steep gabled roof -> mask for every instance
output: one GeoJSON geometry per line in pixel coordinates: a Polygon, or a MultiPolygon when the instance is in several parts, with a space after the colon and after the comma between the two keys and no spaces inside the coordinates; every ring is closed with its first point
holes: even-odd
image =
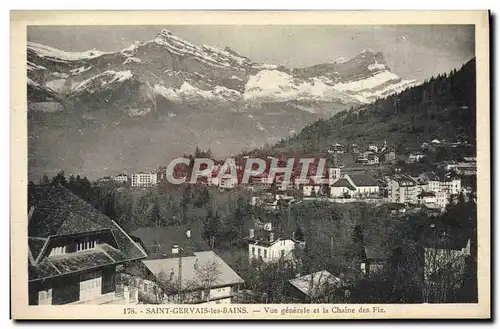
{"type": "Polygon", "coordinates": [[[332,187],[344,187],[348,188],[353,191],[357,190],[351,185],[347,179],[342,178],[342,179],[337,180],[333,185],[332,183],[332,187]]]}
{"type": "Polygon", "coordinates": [[[268,231],[263,229],[259,229],[254,231],[254,235],[252,238],[248,236],[246,238],[247,241],[252,244],[257,245],[268,247],[273,245],[279,241],[283,241],[290,240],[296,244],[300,245],[304,245],[305,241],[301,241],[298,239],[291,237],[279,237],[275,232],[274,235],[273,239],[271,242],[270,235],[271,231],[268,231]]]}
{"type": "Polygon", "coordinates": [[[423,191],[417,196],[421,198],[426,197],[435,197],[435,193],[431,191],[423,191]]]}
{"type": "Polygon", "coordinates": [[[30,186],[28,189],[28,198],[29,208],[34,207],[33,214],[28,225],[28,235],[34,237],[46,237],[60,235],[66,235],[90,232],[107,228],[118,229],[117,225],[108,217],[100,212],[85,201],[62,186],[55,186],[44,185],[40,186],[30,186]]]}
{"type": "Polygon", "coordinates": [[[35,265],[29,266],[29,281],[34,281],[64,275],[75,273],[87,270],[125,262],[131,260],[126,253],[107,244],[98,244],[95,248],[83,251],[56,255],[51,255],[43,258],[35,265]]]}
{"type": "Polygon", "coordinates": [[[411,177],[415,182],[418,185],[427,185],[428,182],[427,182],[425,178],[418,176],[420,177],[411,177]]]}
{"type": "Polygon", "coordinates": [[[383,261],[389,259],[390,255],[390,251],[383,247],[384,246],[374,245],[366,245],[368,246],[364,246],[364,250],[366,258],[366,259],[383,261]]]}
{"type": "Polygon", "coordinates": [[[210,250],[209,246],[204,240],[200,228],[198,227],[186,225],[177,225],[179,226],[157,227],[145,227],[137,229],[130,233],[131,237],[139,239],[146,249],[149,259],[159,258],[163,258],[171,255],[173,246],[176,245],[184,249],[185,254],[193,254],[193,252],[205,251],[210,250]],[[189,229],[190,233],[190,237],[188,237],[186,233],[189,229]]]}
{"type": "Polygon", "coordinates": [[[44,247],[48,240],[48,238],[44,238],[28,237],[28,243],[29,249],[35,261],[37,259],[40,253],[44,247]]]}
{"type": "Polygon", "coordinates": [[[349,176],[353,182],[357,187],[364,186],[378,186],[377,182],[374,178],[369,175],[365,174],[349,174],[349,176]]]}
{"type": "Polygon", "coordinates": [[[429,171],[424,173],[427,177],[429,181],[441,181],[441,180],[438,175],[434,172],[433,171],[429,171]]]}
{"type": "Polygon", "coordinates": [[[414,186],[417,184],[415,180],[410,176],[406,174],[397,174],[390,178],[393,180],[399,182],[397,183],[403,186],[414,186]]]}
{"type": "Polygon", "coordinates": [[[424,248],[440,249],[451,250],[460,250],[466,247],[468,243],[472,236],[471,232],[470,232],[465,229],[456,229],[450,230],[446,232],[441,232],[433,228],[429,228],[423,233],[421,237],[421,243],[424,248]]]}
{"type": "Polygon", "coordinates": [[[31,214],[28,226],[28,244],[35,262],[29,265],[29,281],[37,280],[84,270],[92,267],[116,264],[122,262],[145,258],[147,256],[137,245],[113,220],[101,213],[86,202],[62,186],[53,186],[44,185],[28,187],[28,202],[31,214]],[[115,246],[111,246],[105,243],[98,244],[96,248],[88,253],[79,252],[47,257],[45,251],[51,240],[71,236],[80,236],[104,231],[110,232],[113,238],[115,246]]]}
{"type": "Polygon", "coordinates": [[[339,288],[343,283],[341,279],[333,275],[326,270],[322,270],[314,273],[297,278],[289,280],[289,283],[300,291],[307,296],[311,298],[315,298],[320,297],[326,293],[328,293],[328,291],[331,287],[335,288],[339,288]]]}
{"type": "MultiPolygon", "coordinates": [[[[225,262],[213,251],[205,251],[201,252],[195,252],[193,256],[181,257],[182,261],[182,281],[181,285],[183,290],[196,290],[203,287],[203,280],[212,287],[211,288],[238,284],[244,282],[242,278],[225,262]],[[215,273],[204,273],[204,269],[210,269],[210,264],[215,264],[215,273]],[[208,275],[213,274],[213,277],[209,280],[200,276],[208,275]]],[[[179,269],[179,260],[176,256],[172,258],[167,258],[142,261],[148,269],[157,277],[161,273],[166,274],[169,279],[176,285],[178,281],[179,269]]]]}
{"type": "Polygon", "coordinates": [[[275,244],[276,242],[281,240],[282,239],[275,234],[277,233],[274,233],[274,235],[273,240],[270,239],[271,231],[260,229],[261,230],[256,230],[255,229],[253,238],[247,237],[249,243],[259,244],[262,245],[269,246],[275,244]]]}

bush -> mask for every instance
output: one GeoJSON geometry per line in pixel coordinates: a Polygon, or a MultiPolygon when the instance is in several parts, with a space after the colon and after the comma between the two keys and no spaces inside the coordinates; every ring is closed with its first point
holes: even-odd
{"type": "Polygon", "coordinates": [[[138,302],[141,304],[161,304],[161,301],[159,297],[149,292],[145,292],[139,291],[138,296],[138,302]]]}

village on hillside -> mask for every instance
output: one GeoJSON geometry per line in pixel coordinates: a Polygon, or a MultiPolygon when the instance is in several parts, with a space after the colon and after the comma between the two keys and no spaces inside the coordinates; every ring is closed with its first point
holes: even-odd
{"type": "MultiPolygon", "coordinates": [[[[294,303],[423,302],[461,302],[474,300],[476,257],[476,159],[462,143],[448,143],[436,139],[400,155],[388,143],[346,146],[336,143],[325,151],[328,160],[324,172],[326,179],[319,184],[313,175],[304,180],[297,177],[302,168],[294,168],[291,180],[286,182],[281,175],[269,175],[269,169],[241,184],[243,166],[237,164],[238,178],[220,179],[221,162],[216,161],[211,174],[193,184],[172,185],[166,179],[166,168],[105,177],[93,182],[79,176],[66,178],[63,173],[29,186],[30,303],[39,305],[56,304],[170,304],[294,303]]],[[[175,177],[190,177],[192,166],[176,167],[175,177]]],[[[208,154],[197,149],[191,160],[208,154]]],[[[314,174],[316,169],[314,161],[308,171],[314,174]]],[[[279,159],[280,166],[287,164],[285,159],[279,159]]],[[[272,157],[264,160],[269,165],[272,157]]]]}
{"type": "MultiPolygon", "coordinates": [[[[397,156],[394,148],[389,146],[385,141],[382,145],[370,144],[364,149],[355,144],[348,146],[335,143],[326,152],[329,161],[321,177],[317,172],[318,161],[313,161],[307,170],[309,175],[305,178],[299,177],[303,166],[295,161],[290,179],[284,179],[284,174],[276,169],[287,167],[287,158],[265,157],[266,168],[262,173],[252,176],[247,183],[242,183],[244,164],[236,163],[237,176],[221,175],[220,171],[225,169],[224,162],[216,160],[209,177],[199,177],[197,182],[223,190],[240,188],[252,191],[251,204],[273,210],[277,209],[279,199],[286,203],[300,200],[309,201],[317,200],[338,203],[364,202],[378,204],[397,204],[408,209],[418,209],[423,208],[440,212],[444,211],[447,205],[456,203],[461,195],[466,201],[475,197],[476,158],[472,151],[471,145],[459,141],[450,143],[436,139],[428,142],[423,142],[419,150],[411,150],[397,156]],[[271,162],[277,159],[277,165],[273,176],[271,162]],[[318,182],[318,178],[325,178],[327,182],[318,182]]],[[[124,173],[100,178],[96,184],[103,185],[112,183],[133,188],[146,188],[167,184],[167,166],[161,166],[157,170],[132,173],[128,175],[124,173]]],[[[190,178],[193,164],[174,167],[172,175],[178,178],[190,178]]],[[[199,155],[207,155],[197,148],[195,153],[199,155]]],[[[197,156],[185,156],[193,161],[197,156]]],[[[248,156],[239,159],[245,161],[248,156]]]]}

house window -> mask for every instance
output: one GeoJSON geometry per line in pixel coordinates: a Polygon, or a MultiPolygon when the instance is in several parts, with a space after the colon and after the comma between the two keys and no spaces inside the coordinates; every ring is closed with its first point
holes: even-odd
{"type": "Polygon", "coordinates": [[[255,247],[252,247],[252,255],[255,256],[255,247]]]}
{"type": "Polygon", "coordinates": [[[361,272],[364,276],[366,273],[366,263],[362,262],[364,263],[361,263],[361,272]]]}
{"type": "Polygon", "coordinates": [[[258,256],[260,259],[261,255],[261,250],[259,247],[258,252],[258,256]]]}
{"type": "Polygon", "coordinates": [[[84,239],[84,240],[77,243],[76,248],[77,251],[81,251],[91,249],[95,248],[96,242],[95,240],[84,239]]]}
{"type": "Polygon", "coordinates": [[[146,283],[145,282],[143,286],[144,292],[148,292],[148,284],[146,283]]]}
{"type": "Polygon", "coordinates": [[[280,257],[283,258],[284,258],[284,252],[286,251],[282,250],[280,252],[280,257]]]}
{"type": "Polygon", "coordinates": [[[264,256],[262,257],[267,258],[267,251],[268,250],[264,249],[264,254],[263,252],[264,256]]]}
{"type": "Polygon", "coordinates": [[[50,255],[55,255],[62,254],[66,253],[66,246],[61,246],[57,247],[53,247],[51,250],[50,255]]]}

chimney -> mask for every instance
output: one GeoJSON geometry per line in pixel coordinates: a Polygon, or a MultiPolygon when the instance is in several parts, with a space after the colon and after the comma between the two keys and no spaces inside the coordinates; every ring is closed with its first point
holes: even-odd
{"type": "Polygon", "coordinates": [[[249,238],[254,238],[254,229],[252,228],[250,229],[249,230],[249,238]]]}
{"type": "Polygon", "coordinates": [[[189,228],[186,232],[186,236],[187,238],[191,238],[191,231],[189,228]]]}
{"type": "Polygon", "coordinates": [[[173,245],[172,249],[172,253],[173,255],[177,255],[179,252],[179,246],[177,245],[173,245]]]}
{"type": "Polygon", "coordinates": [[[269,235],[269,242],[273,242],[274,240],[274,232],[270,232],[269,235]]]}

